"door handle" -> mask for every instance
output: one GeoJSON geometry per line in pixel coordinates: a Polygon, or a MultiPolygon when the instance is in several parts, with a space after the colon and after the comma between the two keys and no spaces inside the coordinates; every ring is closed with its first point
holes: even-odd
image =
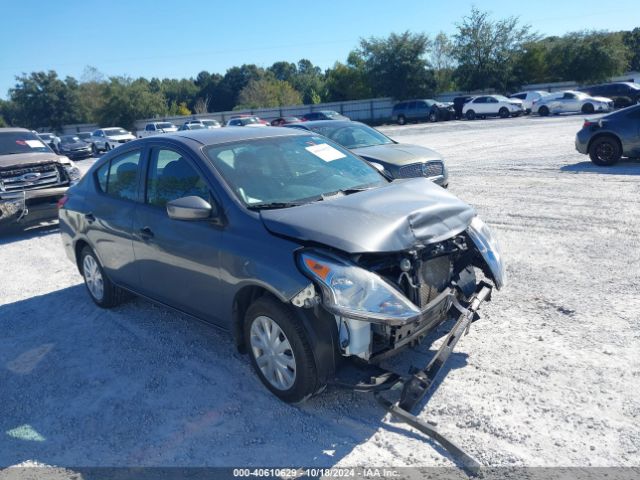
{"type": "Polygon", "coordinates": [[[84,217],[89,224],[93,223],[96,219],[92,212],[89,212],[85,214],[84,217]]]}
{"type": "Polygon", "coordinates": [[[153,231],[148,227],[144,227],[139,230],[142,238],[146,240],[152,238],[154,235],[153,231]]]}

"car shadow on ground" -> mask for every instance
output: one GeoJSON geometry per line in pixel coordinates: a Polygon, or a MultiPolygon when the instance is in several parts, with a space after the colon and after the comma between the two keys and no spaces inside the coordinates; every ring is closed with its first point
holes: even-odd
{"type": "MultiPolygon", "coordinates": [[[[138,298],[110,311],[97,308],[90,300],[82,284],[0,306],[0,406],[0,466],[14,465],[29,460],[60,466],[332,466],[375,435],[380,428],[418,440],[425,454],[449,456],[439,445],[399,422],[385,421],[385,412],[371,395],[333,388],[297,407],[282,403],[263,387],[251,369],[247,357],[237,352],[228,333],[138,298]]],[[[424,366],[436,350],[424,347],[403,353],[399,364],[424,366]]],[[[459,368],[466,363],[465,355],[454,355],[448,368],[459,368]]]]}
{"type": "Polygon", "coordinates": [[[604,167],[598,166],[589,161],[580,162],[575,164],[563,166],[559,169],[563,172],[578,173],[586,173],[610,175],[640,175],[640,159],[628,159],[624,158],[618,163],[612,166],[604,167]]]}
{"type": "Polygon", "coordinates": [[[56,233],[59,233],[59,226],[57,220],[51,220],[53,221],[27,227],[16,224],[4,225],[0,227],[0,246],[18,241],[28,240],[33,238],[40,237],[56,233]]]}

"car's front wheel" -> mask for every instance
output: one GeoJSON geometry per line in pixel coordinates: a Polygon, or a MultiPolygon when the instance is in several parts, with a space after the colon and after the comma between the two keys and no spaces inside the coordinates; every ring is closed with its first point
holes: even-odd
{"type": "Polygon", "coordinates": [[[244,335],[251,362],[260,379],[269,390],[285,402],[294,403],[304,401],[325,385],[319,385],[317,370],[312,349],[304,328],[291,309],[273,298],[264,296],[258,299],[247,309],[244,322],[244,335]]]}
{"type": "Polygon", "coordinates": [[[437,111],[431,111],[428,118],[430,122],[434,123],[438,121],[438,115],[437,111]]]}
{"type": "Polygon", "coordinates": [[[549,108],[545,106],[541,106],[538,111],[538,114],[541,116],[548,116],[550,112],[549,108]]]}
{"type": "Polygon", "coordinates": [[[506,107],[502,107],[499,111],[499,116],[502,118],[507,118],[510,116],[510,112],[509,111],[506,107]]]}
{"type": "Polygon", "coordinates": [[[582,113],[589,114],[593,113],[595,109],[594,110],[594,105],[590,103],[587,103],[582,106],[582,113]]]}
{"type": "Polygon", "coordinates": [[[97,257],[91,248],[87,246],[81,251],[80,260],[81,272],[83,276],[86,287],[93,301],[99,306],[103,308],[111,308],[116,306],[122,302],[126,295],[124,291],[113,284],[105,274],[103,269],[97,257]]]}
{"type": "Polygon", "coordinates": [[[620,159],[622,154],[622,150],[617,139],[611,136],[602,136],[593,141],[589,148],[589,155],[592,162],[599,166],[610,166],[616,164],[620,159]]]}

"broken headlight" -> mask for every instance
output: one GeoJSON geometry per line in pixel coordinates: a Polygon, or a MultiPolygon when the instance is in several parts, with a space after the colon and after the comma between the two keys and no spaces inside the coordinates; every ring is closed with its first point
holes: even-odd
{"type": "Polygon", "coordinates": [[[381,277],[374,273],[331,255],[313,251],[305,251],[300,254],[299,261],[300,267],[305,274],[319,285],[323,293],[322,297],[324,305],[332,313],[350,318],[383,322],[389,320],[408,320],[420,314],[420,310],[401,293],[381,277]]]}
{"type": "Polygon", "coordinates": [[[63,167],[72,185],[78,182],[81,177],[81,173],[78,167],[70,160],[66,157],[62,157],[64,158],[60,162],[63,167]]]}
{"type": "Polygon", "coordinates": [[[493,275],[496,287],[500,289],[505,285],[506,279],[506,275],[502,261],[502,257],[498,243],[488,226],[476,215],[467,230],[469,236],[482,256],[493,275]]]}

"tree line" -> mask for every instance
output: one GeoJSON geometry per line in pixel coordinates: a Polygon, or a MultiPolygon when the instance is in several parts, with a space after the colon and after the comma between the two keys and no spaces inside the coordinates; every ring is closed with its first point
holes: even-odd
{"type": "Polygon", "coordinates": [[[94,123],[132,128],[136,119],[209,112],[385,97],[397,99],[433,97],[437,92],[494,89],[501,92],[513,91],[526,84],[563,81],[596,83],[630,70],[640,70],[640,28],[621,32],[583,31],[557,36],[542,37],[515,17],[495,19],[487,12],[472,7],[471,12],[459,21],[452,36],[441,32],[433,38],[423,33],[402,32],[383,38],[362,38],[343,63],[339,61],[324,71],[306,58],[296,62],[279,61],[266,68],[250,64],[231,67],[223,74],[202,70],[195,78],[174,79],[113,77],[107,78],[94,67],[87,67],[79,80],[73,77],[60,78],[55,71],[24,73],[16,77],[15,86],[8,91],[8,100],[0,100],[0,124],[31,128],[46,127],[58,129],[64,124],[94,123]]]}

